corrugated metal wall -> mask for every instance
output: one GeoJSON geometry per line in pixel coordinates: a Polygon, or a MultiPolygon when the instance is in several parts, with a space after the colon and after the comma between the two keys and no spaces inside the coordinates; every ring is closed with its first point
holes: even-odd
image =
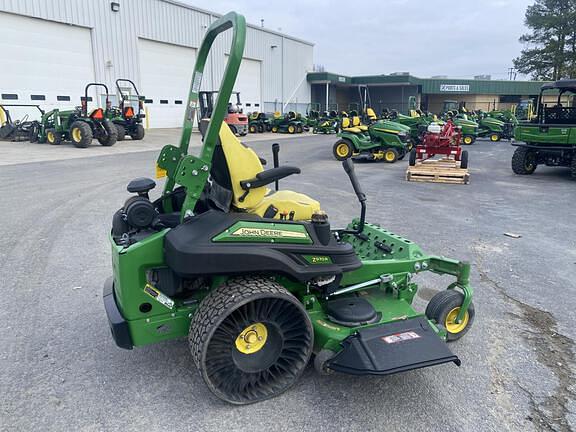
{"type": "MultiPolygon", "coordinates": [[[[120,12],[112,12],[109,0],[0,0],[0,11],[12,13],[91,28],[93,54],[96,80],[112,86],[117,77],[130,78],[140,85],[138,49],[138,39],[142,38],[195,48],[199,47],[206,29],[218,16],[206,11],[192,9],[174,2],[159,0],[114,0],[120,4],[120,12]]],[[[281,34],[252,26],[248,28],[244,57],[262,61],[261,74],[261,97],[265,107],[269,110],[280,107],[289,102],[294,103],[286,109],[294,108],[297,101],[299,111],[303,111],[310,100],[310,86],[306,80],[306,74],[313,68],[313,45],[281,34]]],[[[217,86],[225,68],[225,58],[230,42],[230,33],[228,32],[215,42],[203,81],[203,88],[212,89],[217,86]]]]}

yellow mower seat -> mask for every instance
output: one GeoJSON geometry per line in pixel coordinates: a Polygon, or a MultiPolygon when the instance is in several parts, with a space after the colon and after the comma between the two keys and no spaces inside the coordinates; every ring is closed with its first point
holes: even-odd
{"type": "Polygon", "coordinates": [[[313,213],[320,210],[319,202],[303,194],[287,190],[273,191],[264,186],[251,189],[247,195],[240,182],[253,179],[264,170],[257,154],[251,149],[243,145],[231,131],[227,124],[223,122],[220,131],[219,135],[229,174],[232,188],[233,198],[232,204],[237,210],[262,216],[271,205],[278,210],[274,217],[279,219],[281,214],[289,215],[294,212],[293,220],[310,220],[313,213]]]}
{"type": "Polygon", "coordinates": [[[363,131],[358,127],[354,127],[352,126],[349,118],[348,117],[344,117],[342,120],[342,129],[345,131],[353,133],[360,133],[363,131]]]}
{"type": "Polygon", "coordinates": [[[352,119],[352,127],[356,127],[360,129],[362,131],[366,131],[368,130],[368,126],[364,125],[361,124],[361,119],[357,116],[353,116],[352,119]]]}

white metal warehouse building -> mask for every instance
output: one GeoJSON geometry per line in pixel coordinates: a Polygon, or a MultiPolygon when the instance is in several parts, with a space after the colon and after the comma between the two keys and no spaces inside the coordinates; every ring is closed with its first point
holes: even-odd
{"type": "MultiPolygon", "coordinates": [[[[86,83],[95,81],[107,84],[111,94],[116,95],[114,83],[117,78],[130,78],[138,85],[140,93],[145,96],[149,127],[180,127],[197,50],[209,25],[221,15],[169,0],[0,0],[0,51],[3,57],[0,72],[0,103],[37,104],[49,109],[53,107],[70,108],[79,105],[86,83]]],[[[304,110],[310,99],[310,87],[305,76],[313,68],[313,44],[308,42],[257,26],[248,25],[244,57],[235,89],[240,92],[245,112],[304,110]]],[[[226,32],[214,45],[201,85],[204,90],[217,90],[226,62],[232,32],[226,32]]],[[[101,101],[104,95],[90,94],[101,101]]]]}

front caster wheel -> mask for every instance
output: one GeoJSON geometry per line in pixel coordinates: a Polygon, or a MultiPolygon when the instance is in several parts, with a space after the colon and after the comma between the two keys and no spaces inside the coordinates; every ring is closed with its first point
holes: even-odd
{"type": "Polygon", "coordinates": [[[276,396],[290,388],[302,374],[310,358],[313,346],[313,331],[311,322],[301,303],[283,287],[274,281],[263,277],[245,277],[231,279],[211,292],[201,303],[191,322],[189,337],[189,342],[194,361],[208,388],[220,399],[233,404],[249,404],[276,396]]]}
{"type": "Polygon", "coordinates": [[[473,303],[471,302],[461,322],[457,324],[456,319],[465,296],[460,292],[452,289],[440,292],[433,296],[426,309],[425,314],[429,319],[446,328],[447,334],[447,341],[454,341],[459,339],[468,332],[474,321],[475,311],[473,303]]]}

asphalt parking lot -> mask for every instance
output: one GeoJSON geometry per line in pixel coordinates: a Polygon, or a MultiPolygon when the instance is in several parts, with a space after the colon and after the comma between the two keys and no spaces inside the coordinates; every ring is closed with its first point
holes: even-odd
{"type": "MultiPolygon", "coordinates": [[[[576,239],[574,224],[576,187],[567,169],[539,167],[533,176],[515,176],[509,167],[513,148],[506,142],[479,141],[470,147],[471,182],[468,186],[405,182],[406,160],[395,163],[356,163],[356,171],[368,197],[368,218],[420,244],[427,252],[471,261],[477,319],[470,333],[450,347],[462,359],[462,366],[444,365],[387,377],[318,376],[311,366],[294,388],[279,397],[251,406],[237,407],[224,404],[209,393],[193,366],[186,339],[127,351],[116,348],[110,335],[101,299],[102,283],[112,273],[107,235],[113,213],[128,196],[125,186],[133,177],[153,176],[155,159],[162,142],[178,143],[177,131],[166,130],[131,153],[121,148],[136,144],[126,140],[101,155],[99,146],[86,153],[80,149],[55,149],[36,144],[25,150],[13,150],[17,143],[0,143],[0,161],[11,160],[0,167],[0,236],[0,303],[3,330],[0,334],[0,386],[4,398],[0,407],[0,431],[165,431],[176,430],[203,431],[403,431],[416,430],[439,431],[568,431],[576,428],[576,364],[575,357],[576,239]],[[503,233],[519,234],[517,239],[503,233]],[[49,150],[51,157],[39,155],[49,150]]],[[[358,215],[360,209],[341,165],[331,157],[334,136],[281,137],[281,163],[300,166],[303,173],[280,182],[282,187],[304,192],[320,200],[335,227],[358,215]]],[[[420,275],[419,308],[446,284],[446,279],[420,275]]],[[[262,136],[250,146],[271,161],[271,141],[262,136]]]]}

